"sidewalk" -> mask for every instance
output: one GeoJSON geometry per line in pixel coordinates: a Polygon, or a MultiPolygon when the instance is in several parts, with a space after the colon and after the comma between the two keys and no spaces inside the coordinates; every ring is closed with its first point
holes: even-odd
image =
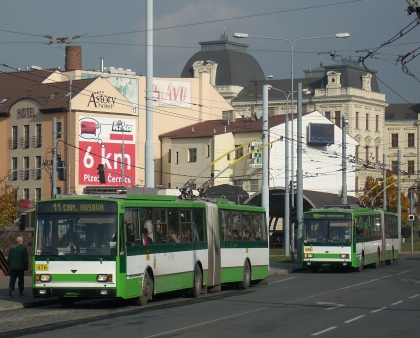
{"type": "MultiPolygon", "coordinates": [[[[15,286],[14,297],[10,297],[8,293],[9,276],[0,276],[0,312],[7,311],[18,310],[20,309],[55,304],[59,303],[57,298],[49,299],[40,299],[32,297],[32,285],[31,276],[25,276],[25,287],[24,292],[25,296],[19,296],[19,290],[18,292],[17,281],[15,286]]],[[[270,276],[281,275],[285,275],[291,273],[306,270],[295,263],[270,263],[270,269],[269,274],[270,276]]]]}

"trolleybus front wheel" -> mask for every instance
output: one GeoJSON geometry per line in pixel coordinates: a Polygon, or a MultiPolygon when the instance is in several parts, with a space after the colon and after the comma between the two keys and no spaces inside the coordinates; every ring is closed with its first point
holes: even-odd
{"type": "Polygon", "coordinates": [[[148,302],[150,300],[152,300],[152,298],[154,287],[153,279],[150,277],[148,271],[146,271],[143,278],[143,286],[142,293],[139,297],[134,300],[135,305],[145,306],[148,302]]]}

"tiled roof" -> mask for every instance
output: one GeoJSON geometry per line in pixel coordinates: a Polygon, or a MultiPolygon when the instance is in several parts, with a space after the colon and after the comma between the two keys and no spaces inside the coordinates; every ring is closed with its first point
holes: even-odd
{"type": "MultiPolygon", "coordinates": [[[[254,120],[247,118],[240,118],[233,122],[229,122],[223,119],[207,121],[195,124],[173,131],[159,135],[160,138],[168,137],[172,139],[179,138],[192,138],[211,137],[214,135],[218,135],[228,133],[237,133],[260,132],[262,131],[262,119],[254,120]]],[[[276,115],[269,118],[269,128],[285,123],[285,114],[282,115],[276,115]]],[[[289,118],[291,121],[291,116],[289,113],[289,118]]],[[[304,113],[303,115],[310,114],[308,113],[304,113]]],[[[293,116],[296,120],[296,115],[293,116]]]]}
{"type": "Polygon", "coordinates": [[[418,115],[420,112],[420,104],[389,104],[385,109],[385,121],[402,121],[406,120],[409,121],[418,120],[418,115]]]}
{"type": "MultiPolygon", "coordinates": [[[[40,70],[32,71],[21,71],[5,73],[0,73],[0,115],[8,116],[12,105],[17,101],[23,98],[31,98],[37,100],[41,105],[41,111],[60,110],[68,111],[68,106],[69,96],[65,97],[70,92],[69,81],[59,82],[54,82],[43,84],[41,83],[52,74],[51,72],[40,70]]],[[[83,90],[96,79],[92,79],[85,79],[72,81],[72,98],[83,90]]]]}

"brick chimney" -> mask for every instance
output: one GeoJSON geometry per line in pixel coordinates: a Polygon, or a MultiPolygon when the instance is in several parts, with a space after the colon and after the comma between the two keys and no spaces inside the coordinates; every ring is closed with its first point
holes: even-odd
{"type": "Polygon", "coordinates": [[[81,46],[76,46],[72,45],[74,46],[66,46],[65,70],[65,71],[80,70],[82,69],[82,55],[81,46]]]}

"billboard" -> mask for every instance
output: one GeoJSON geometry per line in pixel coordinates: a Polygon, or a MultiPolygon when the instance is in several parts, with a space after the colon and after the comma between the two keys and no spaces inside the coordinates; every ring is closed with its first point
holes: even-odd
{"type": "Polygon", "coordinates": [[[136,131],[136,121],[129,119],[108,118],[81,116],[78,122],[79,148],[79,184],[91,186],[100,185],[97,168],[99,164],[103,164],[104,168],[107,186],[133,186],[135,181],[136,145],[135,139],[136,131]],[[124,165],[124,176],[123,173],[123,163],[124,165]]]}
{"type": "Polygon", "coordinates": [[[308,143],[311,145],[327,145],[334,144],[334,124],[321,124],[309,123],[309,130],[308,143]]]}
{"type": "Polygon", "coordinates": [[[170,80],[172,81],[165,80],[161,80],[153,79],[153,106],[177,107],[182,108],[187,108],[191,107],[191,82],[180,81],[170,80]]]}

